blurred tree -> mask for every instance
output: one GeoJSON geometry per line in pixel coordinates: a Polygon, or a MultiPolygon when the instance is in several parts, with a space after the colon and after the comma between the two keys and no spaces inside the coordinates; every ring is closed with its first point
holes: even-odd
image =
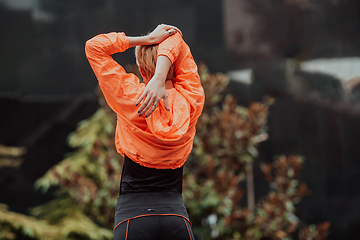
{"type": "MultiPolygon", "coordinates": [[[[103,227],[110,228],[113,226],[114,209],[116,204],[116,199],[118,195],[121,172],[121,157],[116,151],[114,143],[114,133],[115,119],[108,109],[104,108],[100,108],[92,117],[79,123],[78,127],[75,132],[69,136],[69,145],[77,150],[61,162],[48,171],[46,174],[35,183],[36,187],[46,191],[52,186],[59,186],[58,193],[60,199],[71,199],[72,205],[76,205],[80,211],[87,215],[95,222],[103,227]]],[[[53,202],[33,209],[32,212],[35,216],[45,218],[51,222],[56,222],[63,214],[63,209],[57,214],[50,211],[52,207],[59,209],[55,206],[59,203],[56,198],[53,202]]]]}
{"type": "Polygon", "coordinates": [[[34,218],[7,211],[6,205],[0,205],[0,239],[18,239],[22,236],[26,236],[31,239],[95,239],[112,239],[113,235],[111,229],[113,225],[114,210],[118,193],[121,165],[120,167],[121,158],[116,152],[113,139],[115,122],[113,116],[106,107],[99,109],[92,117],[79,123],[77,130],[69,136],[69,145],[77,150],[52,168],[41,178],[35,183],[36,187],[46,191],[53,186],[57,186],[57,198],[43,205],[34,208],[29,212],[34,218]]]}
{"type": "Polygon", "coordinates": [[[0,144],[0,168],[3,167],[14,167],[16,168],[20,166],[23,161],[24,160],[20,157],[26,152],[26,149],[22,147],[11,147],[5,146],[0,144]]]}
{"type": "MultiPolygon", "coordinates": [[[[253,196],[254,192],[252,169],[252,163],[258,154],[257,147],[259,143],[266,140],[268,136],[265,130],[269,106],[273,103],[273,99],[266,97],[264,103],[253,103],[247,108],[238,106],[235,99],[230,95],[225,97],[222,93],[227,84],[227,77],[222,74],[209,74],[205,65],[199,64],[199,71],[206,94],[206,105],[197,125],[197,134],[194,140],[194,149],[187,165],[184,183],[184,197],[193,225],[194,234],[201,239],[292,239],[292,235],[298,226],[298,218],[294,215],[295,209],[294,204],[299,202],[308,192],[306,185],[299,182],[300,171],[303,160],[297,156],[286,157],[282,156],[278,157],[273,164],[263,165],[261,169],[265,174],[266,179],[271,182],[272,191],[255,205],[253,196]],[[246,190],[239,188],[239,183],[245,178],[247,182],[248,208],[241,208],[239,202],[246,190]],[[275,178],[271,175],[275,169],[275,178]]],[[[298,239],[324,239],[330,223],[323,224],[302,229],[298,239]]]]}

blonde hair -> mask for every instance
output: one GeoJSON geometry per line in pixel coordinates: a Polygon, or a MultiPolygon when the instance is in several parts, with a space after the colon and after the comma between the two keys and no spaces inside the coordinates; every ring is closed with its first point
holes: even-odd
{"type": "MultiPolygon", "coordinates": [[[[145,82],[147,82],[154,76],[155,72],[156,65],[157,59],[157,54],[158,44],[154,45],[144,45],[136,46],[135,51],[136,62],[139,68],[141,74],[144,79],[145,82]]],[[[173,63],[170,68],[168,73],[167,78],[172,80],[175,76],[174,68],[173,63]]]]}

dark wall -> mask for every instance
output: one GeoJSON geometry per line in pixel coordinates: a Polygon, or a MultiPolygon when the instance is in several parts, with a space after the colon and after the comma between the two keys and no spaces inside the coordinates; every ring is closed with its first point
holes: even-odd
{"type": "Polygon", "coordinates": [[[228,67],[234,69],[248,67],[252,67],[260,62],[270,62],[277,61],[278,58],[294,58],[301,60],[320,58],[354,56],[359,56],[360,52],[360,2],[356,0],[341,0],[323,1],[319,0],[309,1],[268,0],[270,1],[256,0],[251,1],[245,0],[223,0],[224,4],[225,39],[227,47],[227,54],[229,58],[228,67]]]}
{"type": "MultiPolygon", "coordinates": [[[[200,0],[194,1],[152,1],[138,0],[118,1],[114,0],[68,1],[46,0],[48,1],[39,1],[39,6],[32,6],[24,10],[9,9],[6,4],[0,5],[0,94],[21,96],[32,95],[66,95],[93,94],[93,89],[96,84],[96,80],[84,55],[84,45],[86,40],[98,34],[113,31],[122,31],[131,36],[142,35],[154,29],[158,24],[163,23],[171,24],[179,27],[183,32],[185,41],[189,44],[197,61],[205,61],[212,71],[224,71],[226,66],[222,28],[221,0],[211,1],[200,0]]],[[[135,63],[133,50],[131,49],[114,57],[122,64],[135,63]]]]}
{"type": "Polygon", "coordinates": [[[27,102],[11,99],[0,99],[0,111],[2,114],[0,128],[0,143],[7,146],[21,146],[26,148],[26,153],[23,157],[23,162],[19,168],[5,167],[0,167],[0,202],[8,205],[12,211],[27,213],[27,209],[43,203],[53,197],[51,191],[45,195],[40,192],[34,191],[33,185],[36,180],[45,174],[46,171],[64,158],[64,155],[72,150],[67,144],[68,135],[76,129],[78,122],[91,116],[99,107],[97,99],[89,100],[79,99],[71,99],[54,102],[27,102]]]}

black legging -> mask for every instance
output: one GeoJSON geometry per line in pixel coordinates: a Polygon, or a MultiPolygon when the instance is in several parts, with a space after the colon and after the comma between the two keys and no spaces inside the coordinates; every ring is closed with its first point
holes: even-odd
{"type": "Polygon", "coordinates": [[[182,196],[180,193],[172,192],[151,192],[147,193],[131,193],[118,196],[115,214],[115,223],[114,230],[115,240],[168,240],[194,240],[189,217],[183,202],[182,196]]]}
{"type": "Polygon", "coordinates": [[[114,240],[194,240],[194,237],[189,222],[182,217],[178,216],[167,216],[156,215],[152,216],[145,216],[132,219],[126,221],[122,223],[115,229],[114,236],[114,240]]]}

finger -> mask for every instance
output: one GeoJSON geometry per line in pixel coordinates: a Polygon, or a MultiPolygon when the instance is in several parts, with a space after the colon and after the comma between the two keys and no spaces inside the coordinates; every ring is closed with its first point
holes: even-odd
{"type": "Polygon", "coordinates": [[[168,106],[168,95],[166,94],[164,98],[164,105],[166,110],[170,111],[169,107],[168,106]]]}
{"type": "Polygon", "coordinates": [[[136,106],[138,106],[139,103],[143,100],[146,95],[146,91],[144,91],[142,95],[140,97],[136,102],[136,106]]]}
{"type": "Polygon", "coordinates": [[[169,33],[167,34],[172,35],[176,33],[176,30],[172,29],[166,31],[169,33]]]}
{"type": "Polygon", "coordinates": [[[183,35],[180,29],[176,27],[174,27],[175,33],[178,32],[179,32],[182,37],[183,35]]]}
{"type": "Polygon", "coordinates": [[[146,105],[146,107],[140,112],[140,116],[146,113],[152,105],[152,104],[155,100],[155,98],[154,97],[150,99],[146,105]]]}
{"type": "Polygon", "coordinates": [[[148,95],[145,100],[140,106],[138,110],[138,113],[140,117],[144,112],[143,113],[144,108],[146,108],[149,103],[151,99],[150,95],[149,97],[148,95]]]}
{"type": "Polygon", "coordinates": [[[150,110],[145,116],[146,117],[147,117],[152,114],[154,110],[155,110],[159,103],[159,101],[157,100],[153,102],[155,103],[153,104],[151,109],[150,110]]]}
{"type": "Polygon", "coordinates": [[[183,35],[180,29],[174,26],[170,25],[166,25],[167,29],[167,30],[171,30],[174,32],[171,34],[178,32],[181,34],[182,37],[183,35]]]}

